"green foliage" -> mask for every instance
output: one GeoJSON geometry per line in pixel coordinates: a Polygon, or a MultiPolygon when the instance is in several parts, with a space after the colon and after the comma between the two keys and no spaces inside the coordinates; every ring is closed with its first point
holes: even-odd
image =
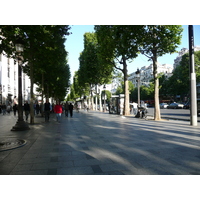
{"type": "MultiPolygon", "coordinates": [[[[189,54],[187,53],[182,56],[182,59],[179,65],[180,66],[177,66],[173,73],[173,74],[166,83],[166,84],[162,86],[168,95],[172,96],[181,95],[182,99],[185,96],[189,95],[190,89],[190,82],[189,61],[189,54]]],[[[196,78],[197,82],[200,82],[200,51],[196,51],[198,52],[194,52],[194,58],[195,66],[196,78]]]]}
{"type": "Polygon", "coordinates": [[[101,94],[102,101],[103,99],[104,101],[104,96],[106,93],[107,100],[105,101],[110,102],[111,95],[112,95],[110,91],[106,90],[103,90],[101,94]]]}
{"type": "Polygon", "coordinates": [[[112,71],[108,68],[104,68],[98,57],[98,45],[97,40],[96,33],[85,33],[84,36],[84,49],[80,55],[79,59],[80,63],[78,74],[79,84],[84,87],[87,82],[90,86],[92,85],[108,83],[111,78],[111,75],[112,71]]]}
{"type": "MultiPolygon", "coordinates": [[[[115,93],[116,95],[123,94],[125,93],[124,88],[124,82],[122,79],[121,82],[117,88],[116,92],[115,93]]],[[[134,89],[134,86],[132,82],[130,81],[128,81],[130,94],[134,89]]]]}
{"type": "Polygon", "coordinates": [[[69,66],[67,62],[67,53],[64,44],[65,40],[65,36],[69,35],[70,26],[60,25],[53,26],[41,25],[34,26],[32,25],[29,26],[25,25],[18,26],[0,26],[0,33],[2,41],[0,47],[0,52],[5,51],[7,55],[11,57],[16,58],[17,54],[16,53],[14,44],[19,36],[23,42],[24,46],[24,51],[22,55],[26,64],[23,70],[30,76],[30,69],[32,65],[33,71],[34,83],[38,84],[40,90],[44,87],[44,92],[47,96],[52,95],[56,98],[63,99],[66,94],[66,90],[69,86],[70,72],[69,66]],[[44,86],[42,84],[42,75],[44,78],[44,86]]]}
{"type": "Polygon", "coordinates": [[[97,32],[97,38],[99,43],[100,53],[99,57],[100,56],[104,63],[108,65],[112,64],[112,68],[113,66],[117,67],[117,64],[122,64],[122,56],[124,56],[124,59],[130,61],[137,57],[138,53],[138,46],[139,48],[141,37],[137,37],[142,33],[142,27],[144,26],[137,25],[133,26],[127,25],[97,25],[99,26],[95,26],[96,34],[97,32]]]}
{"type": "Polygon", "coordinates": [[[167,53],[172,53],[176,52],[176,49],[181,42],[182,32],[183,31],[182,26],[178,25],[148,25],[143,29],[144,33],[140,35],[143,39],[143,43],[140,47],[140,51],[145,55],[151,59],[155,59],[154,57],[155,53],[158,57],[162,56],[167,53]]]}
{"type": "Polygon", "coordinates": [[[148,25],[144,27],[143,32],[140,36],[143,41],[143,42],[139,49],[146,56],[151,60],[153,61],[154,86],[154,102],[155,100],[154,119],[159,121],[161,117],[160,113],[159,100],[159,79],[157,71],[157,58],[167,53],[172,53],[176,52],[176,48],[180,45],[182,36],[181,34],[183,30],[181,26],[177,25],[148,25]]]}
{"type": "MultiPolygon", "coordinates": [[[[152,100],[154,97],[154,83],[153,85],[152,81],[148,87],[143,85],[140,86],[140,99],[143,100],[152,100]]],[[[132,91],[131,89],[130,92],[130,98],[132,102],[137,102],[138,100],[138,87],[133,87],[132,91]]]]}
{"type": "Polygon", "coordinates": [[[132,60],[137,57],[138,53],[138,48],[140,44],[141,40],[141,37],[138,37],[143,30],[142,28],[143,26],[138,25],[134,26],[118,25],[98,25],[94,27],[97,34],[98,43],[99,47],[99,58],[104,66],[114,71],[114,68],[121,70],[124,76],[124,92],[125,96],[124,105],[124,115],[128,115],[129,113],[129,90],[128,77],[127,62],[132,60]],[[122,64],[122,67],[117,66],[122,64]]]}
{"type": "Polygon", "coordinates": [[[81,83],[78,81],[82,81],[79,77],[79,71],[76,71],[74,77],[73,84],[70,86],[73,87],[74,91],[74,95],[75,94],[73,98],[74,102],[77,98],[81,98],[83,94],[85,96],[89,95],[90,89],[89,85],[88,84],[83,82],[81,83]]]}

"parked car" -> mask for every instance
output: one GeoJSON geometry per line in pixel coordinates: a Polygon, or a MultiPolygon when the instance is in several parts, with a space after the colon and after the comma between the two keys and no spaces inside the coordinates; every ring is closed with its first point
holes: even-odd
{"type": "Polygon", "coordinates": [[[184,106],[184,105],[179,103],[173,102],[175,103],[172,103],[166,107],[169,109],[170,108],[177,109],[185,107],[184,106]]]}
{"type": "Polygon", "coordinates": [[[168,104],[166,103],[160,103],[160,108],[162,109],[163,108],[167,108],[168,106],[168,104]]]}

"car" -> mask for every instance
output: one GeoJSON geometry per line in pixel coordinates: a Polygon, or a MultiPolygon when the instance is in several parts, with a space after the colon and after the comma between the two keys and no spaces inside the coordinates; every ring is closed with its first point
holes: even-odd
{"type": "Polygon", "coordinates": [[[169,109],[170,108],[176,109],[183,108],[185,106],[183,104],[174,102],[175,103],[172,103],[166,107],[169,109]]]}
{"type": "Polygon", "coordinates": [[[162,109],[163,108],[167,108],[168,106],[168,104],[166,103],[160,103],[160,108],[162,109]]]}

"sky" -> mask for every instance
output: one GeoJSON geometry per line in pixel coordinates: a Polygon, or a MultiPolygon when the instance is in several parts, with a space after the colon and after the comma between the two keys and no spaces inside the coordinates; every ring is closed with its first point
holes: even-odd
{"type": "MultiPolygon", "coordinates": [[[[85,32],[94,32],[94,25],[72,25],[71,28],[70,32],[72,32],[72,34],[68,36],[66,41],[65,43],[65,47],[69,54],[68,55],[68,62],[70,66],[71,74],[71,78],[73,78],[74,72],[78,70],[79,66],[79,61],[78,59],[81,52],[83,51],[84,47],[83,36],[85,32]]],[[[139,54],[139,56],[130,63],[128,63],[128,73],[130,73],[135,72],[139,67],[139,69],[144,66],[151,64],[151,62],[148,62],[148,58],[143,55],[139,54]]],[[[183,25],[183,31],[181,43],[177,49],[177,51],[181,50],[184,47],[189,49],[188,36],[188,25],[183,25]]],[[[179,53],[175,53],[171,54],[167,54],[157,59],[160,64],[169,64],[173,65],[175,57],[176,58],[178,54],[179,53]]],[[[200,46],[200,25],[195,25],[193,26],[194,32],[194,45],[196,46],[200,46]]]]}

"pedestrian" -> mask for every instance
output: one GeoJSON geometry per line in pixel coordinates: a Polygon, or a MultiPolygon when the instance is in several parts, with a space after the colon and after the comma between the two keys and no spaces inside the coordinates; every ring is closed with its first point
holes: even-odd
{"type": "Polygon", "coordinates": [[[77,104],[77,112],[79,112],[81,108],[81,103],[79,101],[77,104]]]}
{"type": "Polygon", "coordinates": [[[6,105],[4,104],[2,106],[2,110],[4,116],[6,113],[6,105]]]}
{"type": "Polygon", "coordinates": [[[10,104],[8,104],[6,110],[8,114],[10,114],[11,108],[10,104]]]}
{"type": "Polygon", "coordinates": [[[69,108],[70,113],[70,117],[74,116],[73,115],[73,107],[72,103],[70,103],[69,108]]]}
{"type": "Polygon", "coordinates": [[[17,104],[14,104],[13,106],[14,116],[16,116],[17,108],[17,104]]]}
{"type": "Polygon", "coordinates": [[[54,107],[54,111],[56,114],[57,122],[59,122],[60,124],[61,120],[61,115],[63,110],[62,109],[62,104],[61,106],[59,100],[54,107]]]}
{"type": "Polygon", "coordinates": [[[44,105],[45,121],[46,122],[50,121],[49,120],[50,114],[51,106],[48,100],[47,99],[44,105]]]}
{"type": "Polygon", "coordinates": [[[15,96],[13,100],[13,104],[17,104],[18,106],[18,102],[16,96],[15,96]]]}
{"type": "Polygon", "coordinates": [[[26,101],[24,105],[24,108],[26,119],[27,122],[28,118],[30,111],[30,104],[29,106],[28,101],[26,101]]]}
{"type": "Polygon", "coordinates": [[[67,101],[66,100],[65,107],[65,116],[68,117],[68,115],[69,105],[67,101]]]}
{"type": "Polygon", "coordinates": [[[40,107],[37,101],[35,108],[36,109],[36,113],[38,116],[40,109],[40,107]]]}

